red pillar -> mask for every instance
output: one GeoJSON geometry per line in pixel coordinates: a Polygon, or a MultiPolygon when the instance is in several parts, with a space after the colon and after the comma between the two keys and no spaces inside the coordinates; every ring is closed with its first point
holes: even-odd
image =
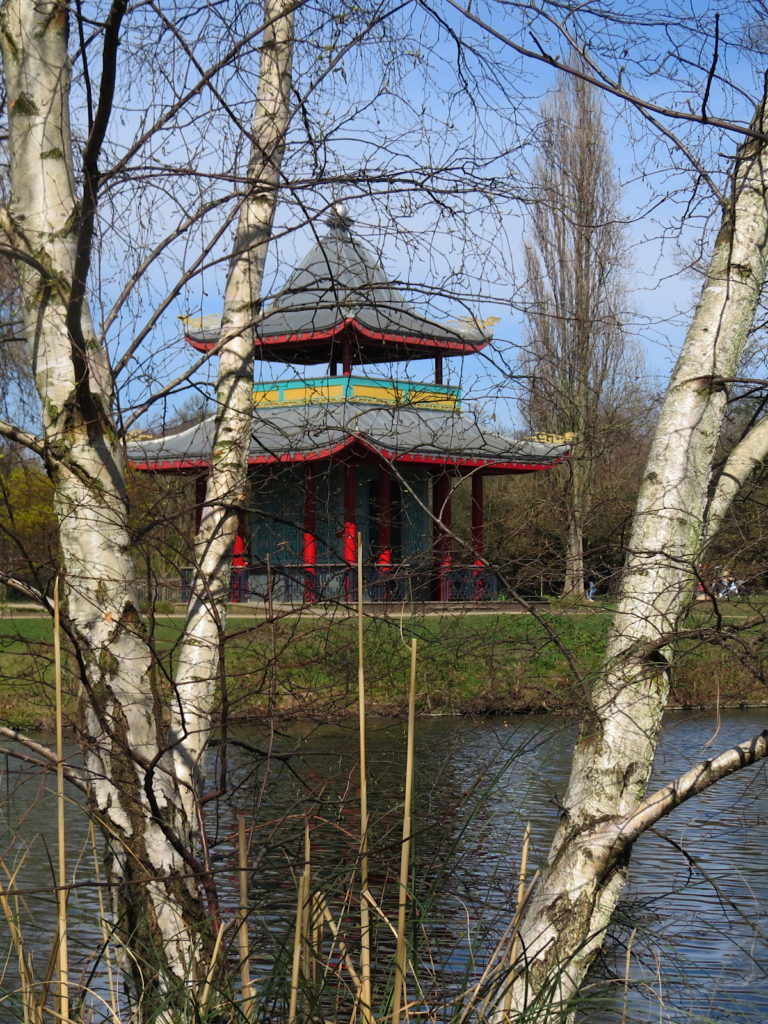
{"type": "Polygon", "coordinates": [[[247,600],[248,596],[247,575],[246,571],[248,563],[247,555],[246,514],[241,510],[238,514],[237,531],[233,543],[232,564],[231,599],[235,603],[247,600]]]}
{"type": "Polygon", "coordinates": [[[437,601],[450,601],[450,585],[449,574],[452,564],[450,531],[452,518],[451,499],[451,479],[448,472],[442,470],[433,478],[432,509],[435,520],[433,525],[436,571],[436,581],[435,594],[437,601]]]}
{"type": "Polygon", "coordinates": [[[313,465],[307,465],[305,470],[304,485],[303,530],[304,599],[306,603],[311,604],[317,600],[317,550],[316,527],[316,475],[313,465]]]}
{"type": "Polygon", "coordinates": [[[389,466],[381,465],[378,470],[377,489],[378,533],[378,564],[382,572],[387,572],[391,569],[393,560],[392,543],[392,513],[391,490],[391,472],[389,466]]]}
{"type": "Polygon", "coordinates": [[[475,570],[474,577],[474,600],[480,600],[484,595],[485,583],[483,574],[484,536],[484,504],[483,477],[480,472],[475,472],[472,477],[471,516],[471,531],[475,570]]]}
{"type": "Polygon", "coordinates": [[[353,571],[357,560],[356,541],[357,530],[356,517],[357,470],[355,465],[347,463],[344,467],[344,507],[343,548],[342,555],[347,566],[344,589],[345,599],[349,601],[354,590],[353,584],[353,571]]]}
{"type": "Polygon", "coordinates": [[[233,547],[233,557],[232,564],[237,567],[242,568],[248,565],[247,556],[246,515],[242,510],[238,514],[237,530],[233,547]]]}

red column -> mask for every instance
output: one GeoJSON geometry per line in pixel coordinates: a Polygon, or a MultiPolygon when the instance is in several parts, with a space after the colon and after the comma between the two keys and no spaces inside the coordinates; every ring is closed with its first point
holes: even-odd
{"type": "Polygon", "coordinates": [[[484,536],[484,504],[483,477],[480,472],[475,472],[472,477],[471,516],[471,531],[475,570],[474,577],[474,600],[480,600],[484,595],[485,583],[483,574],[484,536]]]}
{"type": "Polygon", "coordinates": [[[246,516],[245,512],[241,511],[238,514],[237,530],[233,546],[233,556],[232,565],[241,568],[248,565],[247,556],[246,516]]]}
{"type": "Polygon", "coordinates": [[[304,599],[309,605],[317,601],[317,581],[316,577],[317,569],[316,510],[316,475],[313,465],[307,465],[305,470],[304,485],[303,530],[304,599]]]}
{"type": "Polygon", "coordinates": [[[437,601],[450,601],[450,586],[449,573],[452,565],[450,532],[452,518],[451,501],[451,478],[447,471],[441,471],[433,478],[432,508],[435,519],[433,530],[436,570],[436,583],[435,594],[437,601]]]}
{"type": "Polygon", "coordinates": [[[381,465],[378,470],[377,487],[378,535],[378,563],[383,573],[391,570],[393,557],[392,546],[392,513],[391,490],[391,472],[389,466],[381,465]]]}
{"type": "Polygon", "coordinates": [[[247,600],[248,596],[247,577],[246,571],[248,563],[246,552],[247,548],[246,527],[246,517],[244,512],[240,511],[238,515],[237,531],[233,543],[232,564],[231,599],[235,603],[247,600]]]}
{"type": "Polygon", "coordinates": [[[357,470],[355,465],[347,463],[344,467],[344,510],[343,543],[342,555],[347,566],[344,589],[346,601],[349,601],[354,590],[353,583],[353,570],[357,559],[356,542],[357,527],[356,520],[356,510],[357,470]]]}

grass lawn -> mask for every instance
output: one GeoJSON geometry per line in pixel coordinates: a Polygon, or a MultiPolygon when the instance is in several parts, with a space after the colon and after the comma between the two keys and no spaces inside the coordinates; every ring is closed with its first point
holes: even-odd
{"type": "MultiPolygon", "coordinates": [[[[372,706],[380,713],[403,713],[411,635],[419,638],[419,708],[422,713],[486,713],[562,711],[577,717],[586,706],[585,694],[601,657],[611,617],[597,605],[582,612],[548,611],[541,615],[483,614],[373,618],[366,619],[366,673],[372,706]]],[[[261,616],[232,615],[224,655],[225,686],[219,696],[219,708],[238,720],[261,717],[273,710],[280,714],[323,718],[344,716],[354,707],[357,693],[357,621],[331,612],[327,616],[290,614],[270,625],[261,616]]],[[[50,726],[52,719],[53,652],[51,623],[45,618],[6,617],[0,619],[0,722],[28,727],[50,726]]],[[[679,704],[760,702],[765,696],[762,683],[745,668],[746,661],[721,645],[703,644],[699,638],[683,643],[673,669],[672,702],[679,704]]],[[[155,621],[155,642],[161,675],[168,679],[182,623],[181,617],[162,615],[155,621]]],[[[755,606],[726,605],[728,625],[757,612],[755,606]]],[[[709,608],[695,608],[688,625],[716,626],[709,608]]],[[[68,682],[70,712],[74,688],[70,662],[68,682]]],[[[750,643],[761,646],[759,629],[750,634],[750,643]]]]}

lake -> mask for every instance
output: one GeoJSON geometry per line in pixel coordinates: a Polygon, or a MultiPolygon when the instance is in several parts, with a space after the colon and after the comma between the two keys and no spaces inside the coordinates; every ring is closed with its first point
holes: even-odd
{"type": "MultiPolygon", "coordinates": [[[[639,842],[633,855],[631,882],[590,985],[589,1022],[647,1022],[764,1021],[768,1015],[768,799],[765,770],[759,766],[734,775],[684,807],[639,842]],[[631,985],[626,993],[623,980],[629,936],[631,985]]],[[[428,1004],[448,1000],[476,976],[508,919],[517,876],[523,829],[531,823],[531,868],[543,859],[555,824],[568,769],[574,730],[552,716],[479,719],[431,718],[418,722],[414,870],[415,915],[411,932],[428,1004]]],[[[236,815],[243,814],[250,830],[250,894],[254,976],[264,979],[290,947],[305,822],[311,826],[313,885],[323,894],[355,945],[353,916],[344,926],[344,898],[355,870],[357,825],[356,724],[332,726],[303,723],[268,730],[235,730],[226,754],[231,800],[208,808],[206,826],[227,909],[234,909],[236,815]]],[[[39,963],[47,956],[56,913],[51,881],[56,855],[52,780],[6,757],[0,782],[3,803],[0,846],[7,870],[24,858],[16,882],[25,895],[21,916],[39,963]]],[[[374,720],[369,723],[371,838],[371,889],[384,914],[395,917],[405,735],[402,722],[374,720]]],[[[698,760],[763,730],[765,711],[727,711],[718,729],[714,712],[668,713],[654,771],[654,785],[664,784],[698,760]]],[[[71,898],[72,959],[84,977],[98,958],[100,911],[93,883],[93,856],[84,815],[75,801],[67,815],[74,889],[71,898]]],[[[376,952],[380,983],[384,984],[392,936],[384,922],[376,952]]],[[[8,1001],[0,1006],[0,1022],[16,1020],[8,1001]]],[[[5,990],[15,984],[13,959],[6,965],[5,990]]],[[[97,967],[92,986],[103,992],[107,983],[97,967]]],[[[7,930],[0,924],[0,953],[8,949],[7,930]]],[[[212,751],[212,771],[221,770],[220,749],[212,751]]]]}

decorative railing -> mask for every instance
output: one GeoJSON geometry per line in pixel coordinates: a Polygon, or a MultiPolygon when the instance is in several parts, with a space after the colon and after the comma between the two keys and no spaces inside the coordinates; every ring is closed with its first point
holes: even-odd
{"type": "MultiPolygon", "coordinates": [[[[363,595],[365,601],[385,603],[422,602],[439,599],[444,601],[463,602],[496,600],[499,596],[497,575],[491,570],[476,566],[452,566],[439,572],[433,565],[400,563],[388,566],[369,564],[363,568],[363,595]]],[[[357,600],[357,569],[343,564],[327,563],[309,567],[302,564],[264,565],[232,568],[230,600],[237,603],[255,602],[296,605],[318,602],[353,602],[357,600]]],[[[190,594],[194,572],[191,566],[181,569],[180,600],[186,603],[190,594]]]]}
{"type": "Polygon", "coordinates": [[[300,380],[296,379],[258,383],[254,386],[253,399],[255,407],[278,405],[299,405],[349,401],[382,405],[415,405],[425,408],[434,408],[454,410],[460,408],[461,390],[453,386],[366,377],[354,375],[338,375],[329,377],[300,380]]]}

